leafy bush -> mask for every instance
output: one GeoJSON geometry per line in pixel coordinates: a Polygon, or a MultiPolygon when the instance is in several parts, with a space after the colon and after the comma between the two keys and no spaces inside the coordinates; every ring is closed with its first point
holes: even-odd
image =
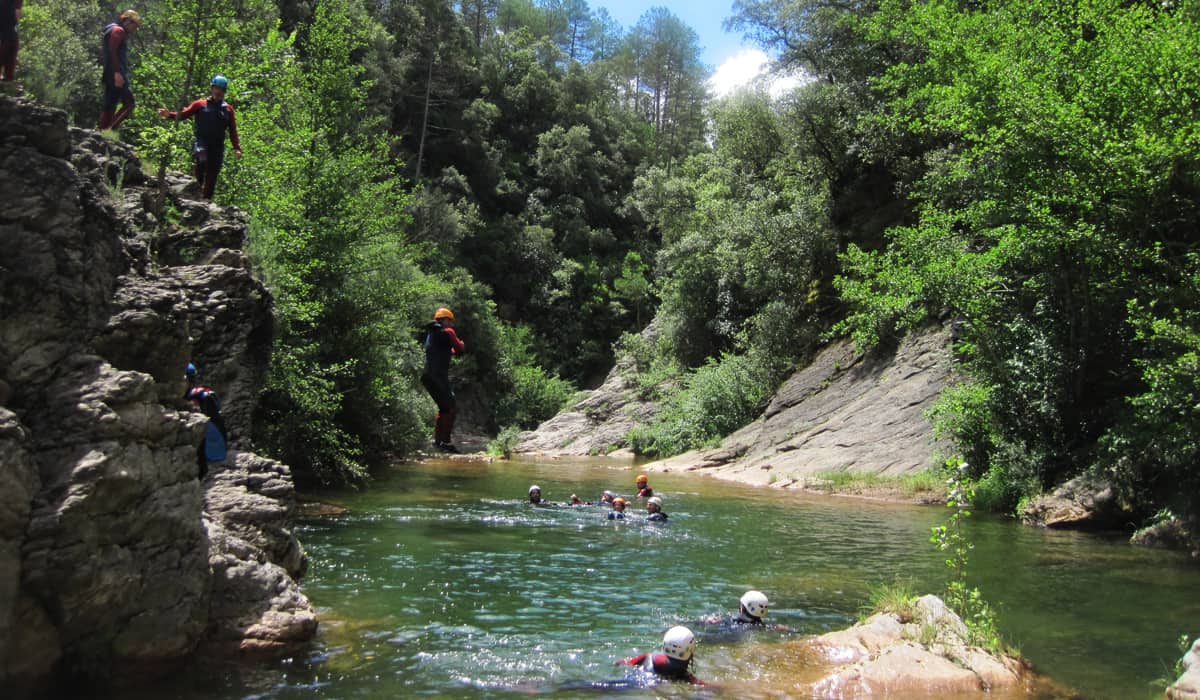
{"type": "Polygon", "coordinates": [[[487,453],[491,456],[498,458],[506,459],[510,458],[518,442],[521,431],[515,426],[508,426],[501,430],[495,438],[489,442],[487,449],[487,453]]]}
{"type": "Polygon", "coordinates": [[[749,422],[761,412],[775,387],[770,374],[755,355],[724,355],[718,360],[713,360],[683,378],[683,388],[669,397],[660,413],[652,424],[634,429],[628,436],[629,445],[638,454],[667,456],[708,445],[749,422]]]}

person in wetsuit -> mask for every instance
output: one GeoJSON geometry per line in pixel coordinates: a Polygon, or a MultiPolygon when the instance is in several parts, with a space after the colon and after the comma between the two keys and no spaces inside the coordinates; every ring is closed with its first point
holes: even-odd
{"type": "Polygon", "coordinates": [[[684,681],[697,685],[706,685],[692,673],[690,668],[694,650],[694,635],[691,630],[683,626],[674,626],[663,637],[662,653],[646,653],[617,662],[622,665],[638,667],[659,679],[675,681],[684,681]]]}
{"type": "Polygon", "coordinates": [[[436,310],[432,321],[426,325],[426,334],[424,342],[426,361],[421,381],[437,405],[438,411],[435,420],[434,447],[445,452],[459,452],[451,441],[456,411],[456,401],[449,377],[449,368],[452,357],[465,352],[465,344],[454,331],[454,316],[450,309],[444,307],[436,310]]]}
{"type": "Polygon", "coordinates": [[[735,639],[748,632],[767,629],[783,632],[791,632],[790,628],[784,625],[768,625],[764,619],[769,607],[769,602],[766,595],[756,590],[746,591],[741,598],[738,613],[732,617],[712,617],[701,620],[701,635],[707,642],[715,639],[728,640],[735,639]]]}
{"type": "MultiPolygon", "coordinates": [[[[192,403],[195,408],[207,416],[220,433],[224,442],[228,445],[228,434],[220,410],[220,401],[215,391],[208,387],[197,385],[197,367],[189,362],[185,371],[185,376],[187,384],[183,398],[192,403]]],[[[210,459],[206,449],[206,440],[202,439],[198,447],[197,453],[199,470],[199,477],[203,478],[207,472],[210,459]]]]}
{"type": "Polygon", "coordinates": [[[135,100],[131,87],[130,73],[128,61],[128,40],[140,28],[142,21],[137,11],[133,9],[128,9],[121,13],[118,20],[105,26],[101,45],[103,66],[102,79],[104,91],[101,113],[99,119],[99,130],[117,129],[132,111],[135,105],[135,100]],[[122,108],[118,111],[114,111],[119,103],[122,108]]]}
{"type": "Polygon", "coordinates": [[[649,498],[654,495],[654,491],[648,484],[648,477],[644,474],[639,474],[636,479],[637,498],[649,498]]]}
{"type": "Polygon", "coordinates": [[[0,0],[0,82],[10,82],[15,80],[16,61],[19,47],[18,23],[22,14],[23,0],[0,0]]]}
{"type": "Polygon", "coordinates": [[[626,505],[625,499],[621,497],[615,497],[612,502],[612,509],[607,515],[607,519],[612,520],[622,520],[626,519],[625,509],[626,505]]]}
{"type": "Polygon", "coordinates": [[[228,78],[218,74],[211,79],[208,97],[196,100],[183,110],[175,112],[160,107],[157,111],[160,117],[173,120],[194,119],[193,128],[194,137],[192,154],[195,165],[195,178],[202,186],[203,199],[211,200],[214,192],[216,180],[223,165],[226,133],[233,146],[235,157],[240,159],[242,155],[233,106],[224,100],[228,86],[228,78]]]}
{"type": "Polygon", "coordinates": [[[646,506],[648,515],[647,520],[653,522],[663,522],[667,521],[668,517],[666,513],[662,511],[662,498],[654,496],[648,499],[646,506]]]}

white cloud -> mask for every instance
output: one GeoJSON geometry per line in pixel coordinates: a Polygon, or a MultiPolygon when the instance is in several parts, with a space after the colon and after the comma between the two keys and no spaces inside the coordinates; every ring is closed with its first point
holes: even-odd
{"type": "Polygon", "coordinates": [[[708,87],[718,97],[723,97],[732,93],[739,88],[756,83],[764,83],[772,96],[778,97],[806,81],[805,75],[772,75],[769,71],[771,59],[760,49],[743,49],[717,67],[708,81],[708,87]]]}

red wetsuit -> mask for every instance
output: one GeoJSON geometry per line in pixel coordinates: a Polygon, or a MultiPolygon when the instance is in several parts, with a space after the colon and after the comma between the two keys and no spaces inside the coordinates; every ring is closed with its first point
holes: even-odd
{"type": "Polygon", "coordinates": [[[21,9],[23,0],[0,0],[0,81],[15,81],[16,60],[19,47],[19,39],[17,27],[17,11],[21,9]]]}
{"type": "Polygon", "coordinates": [[[196,162],[196,177],[202,184],[202,196],[206,199],[211,199],[215,188],[215,183],[223,164],[226,131],[235,151],[241,151],[236,124],[234,107],[229,103],[211,98],[203,98],[195,101],[183,110],[178,112],[168,112],[167,118],[178,120],[194,118],[194,137],[193,155],[196,162]]]}
{"type": "Polygon", "coordinates": [[[689,671],[690,662],[681,661],[670,657],[663,653],[646,653],[618,662],[621,665],[640,666],[656,675],[665,679],[677,681],[686,681],[695,685],[706,685],[689,671]]]}

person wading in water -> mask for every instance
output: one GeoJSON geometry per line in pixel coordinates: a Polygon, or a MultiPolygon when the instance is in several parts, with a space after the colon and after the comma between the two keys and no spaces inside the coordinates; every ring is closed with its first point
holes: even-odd
{"type": "Polygon", "coordinates": [[[452,444],[452,434],[456,412],[456,401],[449,377],[449,369],[452,357],[465,352],[465,344],[457,335],[454,329],[454,315],[450,309],[444,307],[436,310],[432,321],[426,324],[426,334],[424,342],[426,361],[420,380],[437,405],[438,410],[435,420],[434,447],[444,452],[457,453],[458,449],[452,444]]]}

